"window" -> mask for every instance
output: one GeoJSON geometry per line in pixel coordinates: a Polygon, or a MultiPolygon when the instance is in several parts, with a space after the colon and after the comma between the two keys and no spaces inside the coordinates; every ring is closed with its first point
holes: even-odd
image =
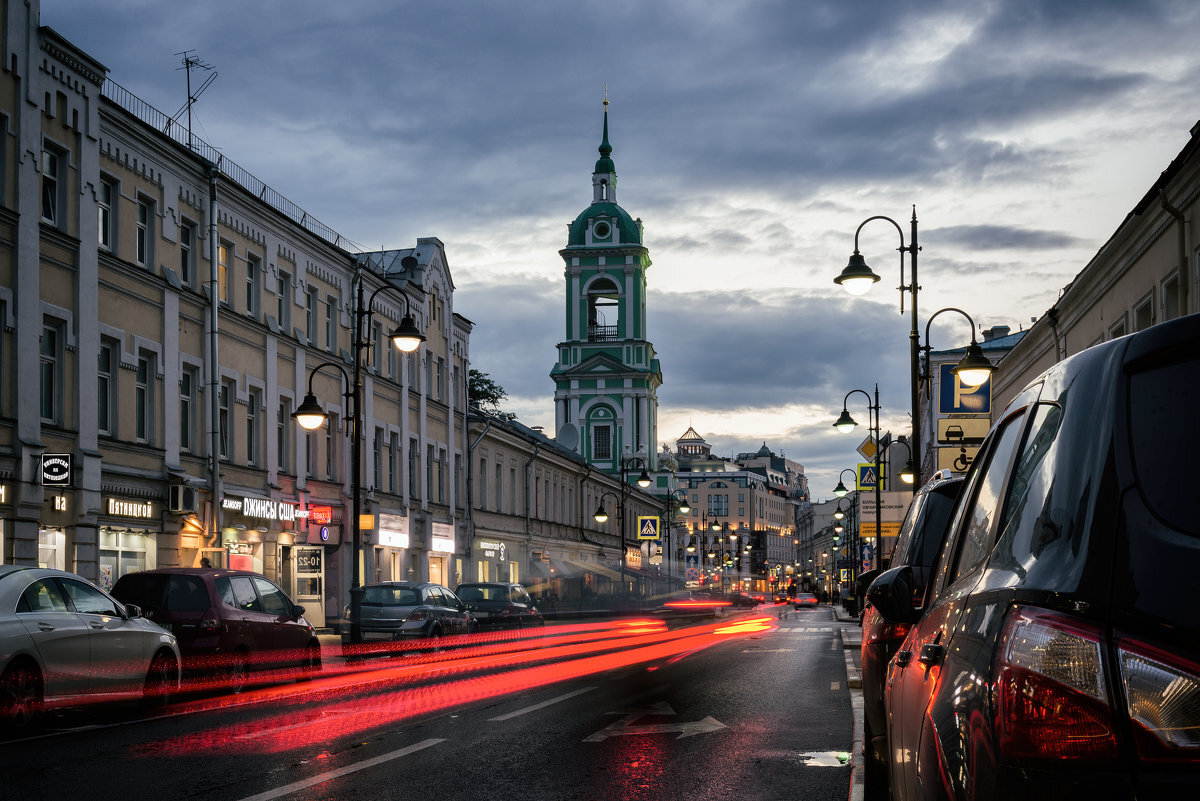
{"type": "Polygon", "coordinates": [[[431,500],[436,496],[434,491],[435,447],[431,444],[426,447],[425,476],[425,486],[428,499],[431,500]]]}
{"type": "Polygon", "coordinates": [[[306,294],[306,334],[308,345],[316,345],[318,334],[318,315],[317,308],[319,303],[318,296],[318,290],[314,287],[310,287],[306,294]]]}
{"type": "Polygon", "coordinates": [[[597,425],[593,427],[593,458],[596,460],[609,460],[612,458],[611,441],[611,430],[609,425],[597,425]]]}
{"type": "Polygon", "coordinates": [[[262,278],[261,260],[255,254],[247,254],[247,269],[245,291],[245,306],[247,315],[257,319],[260,311],[261,282],[262,278]]]}
{"type": "Polygon", "coordinates": [[[436,475],[437,487],[437,501],[440,503],[446,503],[446,492],[448,464],[447,454],[445,450],[439,450],[437,464],[437,471],[436,475]]]}
{"type": "Polygon", "coordinates": [[[198,407],[196,400],[196,394],[198,383],[198,375],[196,369],[192,367],[185,367],[181,373],[180,382],[180,449],[184,452],[192,452],[195,448],[196,414],[198,407]]]}
{"type": "Polygon", "coordinates": [[[325,348],[330,352],[336,351],[337,341],[336,308],[336,302],[334,297],[328,296],[326,306],[326,317],[325,348]]]}
{"type": "Polygon", "coordinates": [[[963,521],[956,548],[956,552],[950,565],[949,584],[971,573],[984,559],[990,546],[992,532],[1000,507],[1007,469],[1018,442],[1023,414],[1018,414],[1005,421],[1002,428],[995,438],[995,445],[987,456],[987,463],[977,478],[971,502],[956,517],[954,531],[960,530],[959,519],[963,521]]]}
{"type": "Polygon", "coordinates": [[[137,203],[137,227],[136,260],[139,265],[146,267],[152,266],[153,259],[154,222],[155,216],[153,202],[147,198],[139,196],[137,203]]]}
{"type": "Polygon", "coordinates": [[[118,384],[117,369],[119,362],[118,343],[108,338],[102,338],[98,358],[97,419],[98,433],[111,436],[116,434],[116,392],[118,384]]]}
{"type": "Polygon", "coordinates": [[[1128,333],[1126,315],[1122,314],[1118,320],[1109,329],[1109,335],[1110,339],[1115,339],[1124,336],[1128,333]]]}
{"type": "Polygon", "coordinates": [[[53,424],[58,424],[60,415],[63,367],[62,360],[62,324],[46,322],[43,327],[40,345],[40,415],[43,421],[53,424]]]}
{"type": "Polygon", "coordinates": [[[114,182],[106,178],[101,178],[98,189],[98,244],[101,249],[112,251],[115,238],[113,234],[115,221],[114,208],[115,201],[118,196],[118,190],[114,182]]]}
{"type": "Polygon", "coordinates": [[[277,448],[276,459],[279,471],[285,473],[290,472],[290,450],[288,446],[291,419],[290,400],[282,397],[279,404],[277,422],[277,448]]]}
{"type": "Polygon", "coordinates": [[[279,271],[277,281],[277,319],[283,333],[289,335],[291,331],[290,320],[290,304],[288,301],[287,294],[290,283],[290,276],[286,272],[279,271]]]}
{"type": "Polygon", "coordinates": [[[371,333],[371,367],[376,374],[380,374],[381,355],[383,339],[383,327],[381,322],[375,320],[371,333]]]}
{"type": "Polygon", "coordinates": [[[42,191],[41,212],[42,220],[60,228],[63,215],[64,203],[63,199],[64,167],[65,157],[63,153],[56,148],[46,145],[42,152],[42,174],[41,187],[42,191]]]}
{"type": "Polygon", "coordinates": [[[397,494],[399,490],[399,484],[400,452],[399,435],[393,431],[390,437],[390,449],[388,461],[388,489],[390,493],[397,494]]]}
{"type": "Polygon", "coordinates": [[[264,578],[254,577],[253,580],[262,604],[263,611],[269,614],[279,616],[286,616],[290,614],[290,602],[287,597],[276,585],[264,578]]]}
{"type": "Polygon", "coordinates": [[[231,459],[231,412],[235,390],[230,382],[225,381],[221,383],[219,393],[219,457],[226,460],[231,459]]]}
{"type": "Polygon", "coordinates": [[[439,401],[445,401],[445,371],[445,361],[440,357],[436,359],[436,374],[435,382],[437,397],[439,401]]]}
{"type": "Polygon", "coordinates": [[[219,300],[225,303],[229,303],[228,289],[230,248],[228,244],[222,242],[218,244],[218,290],[219,300]]]}
{"type": "Polygon", "coordinates": [[[186,286],[193,286],[196,279],[194,258],[195,234],[194,226],[185,222],[179,226],[179,238],[180,260],[179,269],[181,282],[186,286]]]}
{"type": "Polygon", "coordinates": [[[137,357],[135,388],[135,437],[138,442],[151,443],[154,439],[154,399],[155,357],[153,353],[141,351],[137,357]]]}
{"type": "Polygon", "coordinates": [[[410,498],[416,499],[420,497],[418,482],[419,469],[418,458],[418,443],[416,439],[410,439],[410,443],[408,455],[408,493],[410,498]]]}
{"type": "Polygon", "coordinates": [[[502,503],[502,465],[497,463],[495,470],[494,493],[494,509],[498,512],[504,511],[501,509],[502,503]]]}
{"type": "Polygon", "coordinates": [[[383,429],[377,427],[374,434],[373,449],[373,464],[374,470],[372,482],[372,486],[379,488],[383,486],[383,450],[384,434],[383,429]]]}
{"type": "Polygon", "coordinates": [[[1133,314],[1133,328],[1134,332],[1143,330],[1153,325],[1155,321],[1154,316],[1154,299],[1152,294],[1148,294],[1134,307],[1133,314]]]}
{"type": "Polygon", "coordinates": [[[253,466],[259,465],[261,448],[260,413],[261,390],[251,389],[248,393],[248,403],[246,420],[247,424],[246,433],[246,463],[253,466]]]}
{"type": "Polygon", "coordinates": [[[329,413],[325,436],[326,478],[331,481],[336,480],[337,476],[336,444],[334,433],[337,429],[338,425],[336,416],[329,413]]]}
{"type": "Polygon", "coordinates": [[[477,505],[482,510],[486,510],[488,497],[487,488],[487,463],[486,459],[480,459],[478,472],[479,476],[478,495],[477,505]]]}
{"type": "Polygon", "coordinates": [[[1183,314],[1179,278],[1177,273],[1164,280],[1162,287],[1162,299],[1161,303],[1162,317],[1164,321],[1175,319],[1183,314]]]}

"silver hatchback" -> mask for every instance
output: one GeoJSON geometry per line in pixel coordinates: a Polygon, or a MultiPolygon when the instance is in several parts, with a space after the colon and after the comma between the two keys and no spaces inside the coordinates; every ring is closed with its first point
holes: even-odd
{"type": "MultiPolygon", "coordinates": [[[[477,622],[464,603],[448,588],[439,584],[427,582],[382,582],[362,587],[362,612],[361,629],[364,642],[369,643],[383,640],[438,639],[446,636],[473,633],[477,630],[477,622]]],[[[349,643],[349,630],[351,621],[350,606],[344,609],[342,624],[342,644],[349,643]]]]}

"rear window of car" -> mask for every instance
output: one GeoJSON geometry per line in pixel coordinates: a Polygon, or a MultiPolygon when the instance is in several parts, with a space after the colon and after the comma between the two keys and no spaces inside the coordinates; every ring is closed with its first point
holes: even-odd
{"type": "Polygon", "coordinates": [[[158,573],[133,573],[121,577],[112,588],[112,595],[123,603],[136,605],[145,612],[205,612],[211,605],[207,588],[199,576],[158,573]]]}
{"type": "Polygon", "coordinates": [[[1188,468],[1188,457],[1181,455],[1181,443],[1185,448],[1195,439],[1185,434],[1189,427],[1195,431],[1197,410],[1200,406],[1200,358],[1194,357],[1154,365],[1130,375],[1128,387],[1130,444],[1138,485],[1146,500],[1146,506],[1175,531],[1196,536],[1194,484],[1195,468],[1188,468]]]}
{"type": "Polygon", "coordinates": [[[413,588],[403,587],[369,586],[364,588],[362,604],[376,606],[416,606],[420,604],[419,592],[413,588]]]}

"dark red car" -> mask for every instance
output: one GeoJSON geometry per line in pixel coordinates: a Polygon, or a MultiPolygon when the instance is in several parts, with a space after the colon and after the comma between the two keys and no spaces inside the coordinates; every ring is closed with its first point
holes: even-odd
{"type": "Polygon", "coordinates": [[[544,626],[544,619],[525,588],[521,584],[509,583],[470,582],[458,585],[454,592],[474,617],[479,631],[502,629],[518,629],[544,626]]]}
{"type": "MultiPolygon", "coordinates": [[[[888,771],[889,750],[886,733],[886,713],[884,703],[884,686],[888,664],[909,631],[909,623],[887,621],[868,602],[862,618],[861,672],[864,708],[864,727],[862,747],[865,769],[865,796],[868,801],[885,801],[889,798],[888,771]]],[[[939,471],[914,495],[900,529],[891,559],[891,566],[908,565],[912,567],[914,604],[923,605],[928,578],[946,536],[949,519],[964,479],[963,475],[939,471]]],[[[865,577],[867,585],[877,573],[865,577]]]]}
{"type": "MultiPolygon", "coordinates": [[[[145,617],[175,634],[182,655],[185,677],[212,681],[215,688],[237,693],[245,687],[250,672],[296,669],[292,676],[302,678],[321,667],[320,645],[314,629],[303,616],[303,608],[293,602],[278,586],[262,575],[252,572],[213,568],[164,568],[127,574],[116,581],[111,594],[124,603],[140,606],[145,617]]],[[[273,677],[272,672],[259,672],[259,677],[273,677]]]]}

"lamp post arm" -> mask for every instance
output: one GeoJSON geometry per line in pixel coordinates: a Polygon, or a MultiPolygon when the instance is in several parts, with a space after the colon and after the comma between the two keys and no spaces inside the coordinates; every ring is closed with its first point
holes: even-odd
{"type": "MultiPolygon", "coordinates": [[[[308,394],[313,394],[313,380],[316,374],[322,369],[326,367],[333,367],[337,369],[345,379],[348,387],[352,386],[353,380],[340,363],[332,361],[325,361],[311,368],[308,379],[308,394]]],[[[350,395],[349,391],[345,394],[350,395]]]]}
{"type": "Polygon", "coordinates": [[[966,318],[970,325],[971,329],[971,345],[977,344],[975,332],[976,328],[973,320],[969,314],[962,310],[954,307],[947,307],[937,310],[928,320],[925,329],[925,344],[922,349],[925,355],[925,366],[923,377],[925,382],[931,381],[931,366],[929,362],[929,356],[932,350],[930,342],[930,335],[931,325],[934,319],[944,312],[955,312],[966,318]]]}

